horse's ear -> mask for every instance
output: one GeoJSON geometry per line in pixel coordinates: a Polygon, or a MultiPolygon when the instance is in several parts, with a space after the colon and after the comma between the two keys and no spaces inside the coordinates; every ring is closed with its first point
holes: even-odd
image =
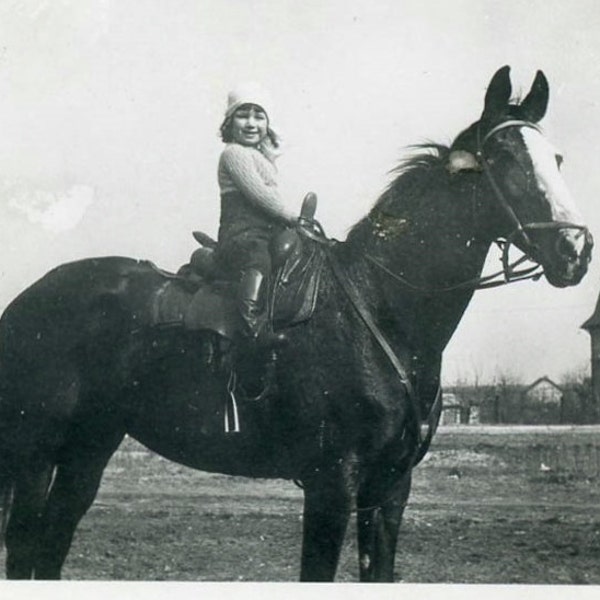
{"type": "Polygon", "coordinates": [[[531,90],[519,106],[519,110],[520,116],[524,119],[535,123],[542,119],[546,112],[549,95],[549,86],[546,77],[542,71],[538,70],[535,77],[531,90]]]}
{"type": "Polygon", "coordinates": [[[507,106],[511,96],[512,88],[510,80],[510,66],[506,65],[498,70],[492,78],[488,86],[485,98],[484,108],[482,118],[490,118],[505,112],[507,106]]]}

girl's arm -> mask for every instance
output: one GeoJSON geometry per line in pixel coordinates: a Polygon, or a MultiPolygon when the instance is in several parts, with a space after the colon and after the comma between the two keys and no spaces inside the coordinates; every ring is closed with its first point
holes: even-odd
{"type": "Polygon", "coordinates": [[[296,217],[285,208],[278,189],[275,185],[268,185],[263,179],[258,171],[251,151],[239,145],[232,144],[225,149],[222,155],[223,166],[240,192],[256,205],[261,207],[272,215],[281,219],[290,224],[296,222],[296,217]]]}

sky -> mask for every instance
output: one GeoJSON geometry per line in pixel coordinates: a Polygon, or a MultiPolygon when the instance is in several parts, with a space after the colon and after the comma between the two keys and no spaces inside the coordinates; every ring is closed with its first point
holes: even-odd
{"type": "MultiPolygon", "coordinates": [[[[170,271],[185,263],[196,246],[190,231],[197,229],[216,235],[219,209],[216,167],[222,145],[217,134],[228,90],[243,81],[257,81],[270,90],[276,105],[271,119],[285,139],[285,152],[279,162],[281,186],[290,209],[298,210],[303,195],[312,189],[320,196],[317,216],[329,235],[343,240],[350,226],[365,215],[389,181],[389,172],[413,144],[426,141],[447,143],[481,114],[486,86],[497,68],[509,64],[515,93],[528,91],[537,69],[543,69],[550,83],[550,103],[543,130],[565,157],[563,174],[592,233],[600,240],[600,211],[597,206],[600,172],[594,160],[600,138],[600,9],[594,0],[453,0],[303,0],[135,0],[2,0],[0,10],[0,310],[33,281],[60,263],[89,256],[122,255],[149,259],[170,271]]],[[[600,260],[595,259],[586,279],[577,287],[559,290],[542,281],[477,292],[444,356],[443,379],[446,384],[468,381],[491,382],[507,376],[528,383],[544,375],[559,381],[568,373],[583,373],[589,364],[589,335],[579,327],[591,315],[600,290],[600,260]]]]}

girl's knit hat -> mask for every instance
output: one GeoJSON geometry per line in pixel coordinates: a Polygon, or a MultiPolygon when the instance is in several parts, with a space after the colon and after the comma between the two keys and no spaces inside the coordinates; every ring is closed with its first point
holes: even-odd
{"type": "Polygon", "coordinates": [[[245,104],[253,104],[261,107],[267,115],[270,121],[272,120],[273,104],[269,93],[258,84],[253,82],[241,84],[228,93],[227,108],[225,114],[226,119],[232,116],[235,111],[241,106],[245,104]]]}

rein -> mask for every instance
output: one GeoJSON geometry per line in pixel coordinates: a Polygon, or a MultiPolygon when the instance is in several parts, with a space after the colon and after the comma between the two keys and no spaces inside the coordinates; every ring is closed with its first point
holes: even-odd
{"type": "MultiPolygon", "coordinates": [[[[327,238],[320,223],[315,218],[301,218],[298,223],[297,232],[301,235],[310,239],[324,246],[326,257],[335,278],[354,309],[385,355],[407,393],[412,414],[413,434],[417,443],[413,460],[412,466],[416,466],[426,454],[438,424],[442,408],[442,398],[441,387],[437,388],[436,396],[425,421],[426,432],[423,436],[422,427],[423,421],[421,407],[417,394],[404,367],[383,333],[375,322],[368,308],[364,305],[361,295],[340,264],[332,249],[338,242],[332,239],[327,238]]],[[[365,507],[359,510],[367,510],[365,507]]]]}
{"type": "Polygon", "coordinates": [[[423,421],[420,403],[415,390],[405,369],[384,335],[373,319],[368,308],[363,304],[362,299],[351,280],[346,274],[333,253],[329,251],[326,255],[335,278],[355,310],[384,353],[407,392],[409,402],[413,415],[413,431],[417,444],[415,455],[413,459],[413,467],[425,456],[438,424],[442,406],[442,399],[441,388],[438,388],[434,402],[427,416],[426,423],[427,430],[424,437],[421,429],[421,425],[423,421]]]}
{"type": "MultiPolygon", "coordinates": [[[[530,258],[524,256],[511,264],[507,264],[503,269],[492,274],[481,277],[476,277],[453,285],[442,287],[426,287],[418,286],[412,283],[405,278],[392,271],[376,258],[371,255],[367,254],[366,259],[384,272],[394,280],[415,292],[425,294],[442,293],[456,291],[464,289],[473,289],[478,290],[485,289],[489,289],[520,281],[532,279],[537,280],[542,276],[543,272],[538,270],[541,268],[539,264],[519,270],[514,268],[530,258]],[[498,280],[503,275],[504,279],[498,280]]],[[[503,258],[506,251],[507,243],[503,243],[503,258]]]]}

